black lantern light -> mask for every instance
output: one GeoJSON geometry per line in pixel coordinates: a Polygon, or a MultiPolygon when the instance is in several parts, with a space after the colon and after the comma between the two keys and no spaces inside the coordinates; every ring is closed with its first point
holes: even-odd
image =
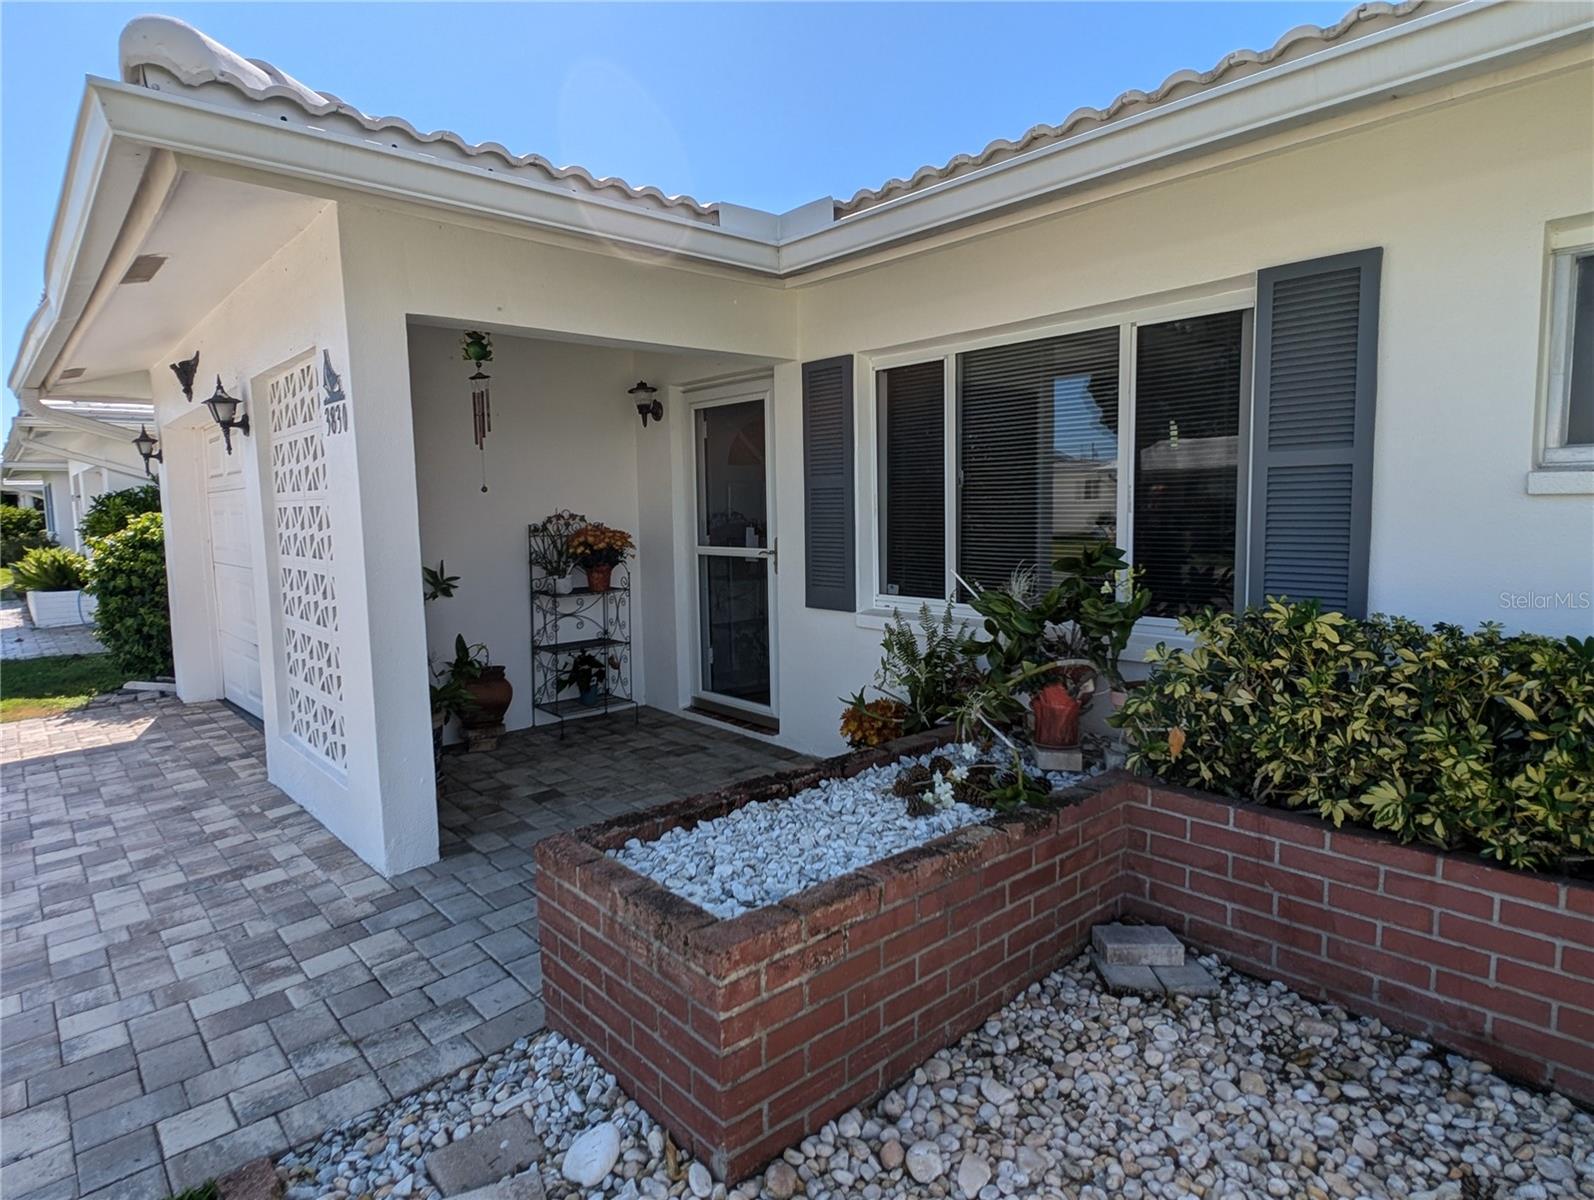
{"type": "Polygon", "coordinates": [[[189,359],[179,361],[170,364],[170,368],[176,376],[186,399],[191,402],[193,398],[193,387],[197,372],[200,355],[196,350],[189,359]]]}
{"type": "Polygon", "coordinates": [[[204,402],[216,423],[222,429],[226,451],[230,455],[232,451],[230,432],[235,429],[247,436],[251,430],[247,414],[238,415],[242,401],[226,393],[218,374],[215,392],[204,402]]]}
{"type": "Polygon", "coordinates": [[[656,422],[662,420],[663,412],[662,401],[657,398],[657,389],[640,380],[635,386],[628,390],[628,394],[633,397],[644,429],[650,417],[656,422]]]}
{"type": "Polygon", "coordinates": [[[152,461],[163,462],[163,456],[159,448],[159,443],[157,438],[148,433],[146,426],[141,424],[140,433],[131,440],[143,460],[146,476],[151,479],[155,478],[150,465],[152,461]]]}

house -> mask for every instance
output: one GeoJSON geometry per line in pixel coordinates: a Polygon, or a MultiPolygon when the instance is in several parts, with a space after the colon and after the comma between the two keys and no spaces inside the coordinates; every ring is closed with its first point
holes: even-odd
{"type": "Polygon", "coordinates": [[[92,501],[101,494],[140,486],[148,482],[143,461],[131,441],[141,428],[154,422],[154,407],[147,399],[77,397],[64,391],[42,400],[33,396],[12,421],[0,457],[0,480],[8,491],[35,500],[45,514],[46,528],[59,545],[83,550],[79,526],[92,501]]]}
{"type": "Polygon", "coordinates": [[[1277,42],[873,188],[776,214],[677,196],[357,110],[166,17],[138,18],[123,33],[120,80],[88,80],[47,265],[47,290],[10,377],[22,397],[48,401],[68,372],[156,406],[179,695],[228,699],[263,718],[271,778],[382,872],[399,872],[436,856],[427,655],[448,657],[456,634],[487,645],[516,689],[508,724],[533,724],[527,523],[565,507],[635,534],[629,671],[648,705],[734,715],[805,751],[837,749],[838,697],[869,679],[892,610],[958,599],[1084,537],[1112,536],[1144,570],[1157,601],[1129,653],[1174,636],[1179,613],[1284,593],[1353,611],[1587,635],[1594,508],[1594,20],[1587,6],[1468,2],[1362,3],[1333,27],[1293,29],[1277,42]],[[490,333],[490,429],[479,446],[464,330],[490,333]],[[420,567],[443,560],[462,581],[456,597],[422,608],[420,567]],[[202,402],[220,386],[250,422],[223,432],[202,402]],[[662,418],[638,421],[636,381],[658,388],[662,418]],[[170,366],[199,356],[191,398],[170,366]]]}

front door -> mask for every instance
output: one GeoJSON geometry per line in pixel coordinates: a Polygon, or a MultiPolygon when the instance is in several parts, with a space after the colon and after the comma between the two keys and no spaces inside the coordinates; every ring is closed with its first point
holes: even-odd
{"type": "Polygon", "coordinates": [[[694,554],[698,639],[697,699],[766,717],[775,716],[771,666],[774,634],[771,600],[778,545],[770,520],[771,458],[768,452],[768,390],[766,389],[698,403],[693,411],[696,466],[694,554]]]}

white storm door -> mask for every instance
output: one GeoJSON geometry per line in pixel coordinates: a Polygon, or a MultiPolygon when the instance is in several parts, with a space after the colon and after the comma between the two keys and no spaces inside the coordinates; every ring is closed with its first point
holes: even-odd
{"type": "Polygon", "coordinates": [[[772,521],[772,457],[769,453],[769,391],[762,389],[733,398],[700,402],[693,407],[693,437],[696,464],[693,561],[698,641],[694,691],[698,698],[771,716],[776,714],[772,669],[775,636],[773,600],[778,544],[772,521]]]}

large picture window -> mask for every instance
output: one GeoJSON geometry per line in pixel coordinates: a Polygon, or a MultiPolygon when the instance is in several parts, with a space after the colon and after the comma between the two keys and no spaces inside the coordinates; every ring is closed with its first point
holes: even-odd
{"type": "Polygon", "coordinates": [[[1120,323],[1054,337],[979,348],[878,371],[880,590],[885,597],[967,600],[970,588],[1000,587],[1017,569],[1034,570],[1042,587],[1051,584],[1053,560],[1094,541],[1125,545],[1154,595],[1154,615],[1172,617],[1211,605],[1230,608],[1235,603],[1244,403],[1246,398],[1249,312],[1229,311],[1143,325],[1120,323]]]}

